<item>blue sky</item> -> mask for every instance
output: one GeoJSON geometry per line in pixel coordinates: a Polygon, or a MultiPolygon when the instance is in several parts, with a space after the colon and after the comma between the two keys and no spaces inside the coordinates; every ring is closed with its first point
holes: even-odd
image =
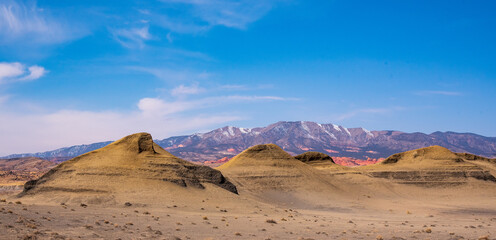
{"type": "Polygon", "coordinates": [[[496,136],[496,43],[496,3],[492,1],[309,1],[287,0],[275,1],[173,0],[137,1],[15,1],[5,0],[0,3],[0,147],[0,155],[48,150],[69,145],[116,139],[133,132],[148,131],[156,138],[200,132],[227,125],[246,127],[264,126],[273,122],[301,120],[340,124],[346,127],[363,127],[373,130],[399,130],[409,132],[457,131],[496,136]]]}

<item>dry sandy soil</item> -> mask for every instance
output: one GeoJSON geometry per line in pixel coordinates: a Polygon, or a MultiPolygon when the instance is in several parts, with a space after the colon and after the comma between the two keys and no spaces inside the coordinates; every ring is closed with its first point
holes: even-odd
{"type": "Polygon", "coordinates": [[[248,197],[234,196],[223,201],[207,197],[199,197],[197,202],[191,201],[187,203],[164,200],[162,206],[137,205],[104,207],[96,205],[54,205],[35,202],[12,203],[13,199],[0,204],[0,232],[3,239],[75,239],[79,238],[98,239],[287,239],[382,239],[449,239],[479,239],[485,236],[489,239],[494,239],[496,226],[496,211],[494,205],[495,199],[471,199],[469,195],[473,190],[460,188],[469,192],[462,200],[445,196],[445,201],[432,201],[428,199],[421,201],[413,201],[398,197],[394,199],[377,199],[373,197],[365,196],[345,202],[334,203],[324,206],[308,206],[283,194],[278,199],[283,202],[264,203],[252,200],[248,197]]]}
{"type": "Polygon", "coordinates": [[[85,156],[61,166],[40,181],[32,184],[32,189],[19,196],[17,192],[2,196],[0,204],[0,239],[265,239],[496,239],[496,184],[491,177],[495,169],[495,163],[486,159],[468,159],[436,147],[407,152],[385,160],[384,164],[371,167],[344,168],[327,159],[302,158],[305,162],[297,160],[274,145],[260,145],[246,150],[218,170],[237,187],[236,191],[226,187],[216,171],[201,171],[203,177],[196,179],[183,170],[196,168],[175,158],[146,140],[152,137],[135,135],[125,141],[85,156]],[[109,167],[110,163],[123,160],[133,162],[122,169],[112,169],[105,174],[98,172],[98,166],[109,167]],[[159,168],[150,168],[149,163],[157,164],[163,161],[159,168]],[[125,182],[126,177],[132,177],[135,183],[125,182]],[[170,178],[161,180],[162,173],[170,178]],[[125,154],[122,149],[131,151],[125,154]]]}

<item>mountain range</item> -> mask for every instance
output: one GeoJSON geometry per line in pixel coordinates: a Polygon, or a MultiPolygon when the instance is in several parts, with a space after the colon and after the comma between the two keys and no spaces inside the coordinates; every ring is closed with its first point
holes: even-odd
{"type": "MultiPolygon", "coordinates": [[[[313,122],[303,121],[292,122],[282,121],[264,127],[250,128],[241,128],[228,126],[205,133],[198,133],[191,135],[170,137],[162,140],[154,140],[157,144],[173,154],[188,161],[217,166],[227,161],[244,150],[254,145],[272,143],[277,145],[292,155],[296,155],[309,151],[316,151],[330,154],[336,163],[343,165],[368,165],[382,160],[395,153],[436,145],[444,147],[455,152],[464,152],[491,158],[496,157],[496,137],[487,137],[471,133],[441,132],[435,132],[430,134],[420,133],[407,133],[399,131],[372,131],[362,128],[348,128],[332,124],[321,124],[313,122]]],[[[45,152],[36,153],[14,154],[2,158],[36,157],[60,162],[103,147],[112,142],[108,141],[90,144],[67,147],[45,152]]]]}

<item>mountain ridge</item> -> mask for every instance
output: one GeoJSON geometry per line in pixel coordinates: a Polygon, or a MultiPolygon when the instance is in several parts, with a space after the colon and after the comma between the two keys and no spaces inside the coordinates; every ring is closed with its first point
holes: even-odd
{"type": "MultiPolygon", "coordinates": [[[[358,165],[374,163],[396,153],[436,145],[445,147],[455,152],[465,152],[491,158],[496,157],[496,137],[487,137],[472,133],[442,132],[438,131],[428,134],[418,132],[410,133],[392,130],[370,131],[364,128],[348,128],[330,123],[326,124],[304,121],[293,122],[281,121],[264,127],[246,128],[227,126],[204,133],[196,133],[191,135],[175,136],[160,140],[154,140],[157,144],[173,154],[186,160],[199,163],[206,162],[215,166],[217,161],[225,161],[225,158],[231,158],[245,149],[258,144],[275,143],[292,155],[297,155],[307,151],[317,151],[329,154],[332,157],[338,159],[340,163],[347,165],[358,165]]],[[[89,144],[77,145],[39,153],[13,154],[2,158],[27,157],[37,157],[61,162],[85,153],[108,145],[111,141],[89,144]]]]}

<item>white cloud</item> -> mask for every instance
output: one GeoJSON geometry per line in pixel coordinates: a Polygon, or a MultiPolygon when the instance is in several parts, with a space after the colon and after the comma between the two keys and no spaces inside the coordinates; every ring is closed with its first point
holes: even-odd
{"type": "Polygon", "coordinates": [[[46,70],[42,67],[34,65],[28,68],[29,74],[29,75],[22,78],[21,80],[33,80],[37,79],[41,77],[47,73],[47,70],[46,70]]]}
{"type": "Polygon", "coordinates": [[[5,0],[0,3],[0,43],[18,43],[19,40],[27,40],[30,44],[39,43],[46,44],[59,43],[76,38],[85,34],[83,28],[73,26],[69,27],[49,16],[48,12],[44,9],[38,8],[34,2],[31,4],[25,4],[20,1],[5,0]]]}
{"type": "Polygon", "coordinates": [[[4,63],[0,63],[0,83],[5,79],[16,77],[22,75],[24,72],[23,68],[25,67],[21,64],[16,62],[12,63],[8,63],[2,62],[4,63]]]}
{"type": "Polygon", "coordinates": [[[460,96],[464,95],[460,92],[451,91],[433,90],[427,90],[423,91],[415,92],[416,95],[422,95],[420,96],[430,95],[434,95],[451,96],[460,96]]]}
{"type": "Polygon", "coordinates": [[[248,96],[232,95],[230,96],[225,96],[209,97],[192,100],[187,100],[181,99],[173,101],[169,101],[159,98],[144,98],[139,101],[138,107],[145,116],[165,116],[197,109],[213,107],[221,105],[226,105],[241,102],[270,101],[293,101],[298,99],[290,98],[286,98],[275,96],[248,96]]]}
{"type": "Polygon", "coordinates": [[[129,134],[140,132],[149,132],[156,138],[163,138],[199,129],[208,128],[214,125],[221,124],[240,119],[238,116],[226,115],[221,114],[215,115],[169,118],[165,117],[157,118],[153,116],[148,116],[140,112],[127,113],[111,112],[94,112],[70,110],[62,110],[53,113],[24,115],[0,113],[0,151],[0,156],[17,153],[44,151],[72,145],[119,139],[129,134]]]}
{"type": "Polygon", "coordinates": [[[0,84],[9,82],[26,81],[35,80],[45,75],[48,71],[41,67],[36,65],[30,66],[27,70],[25,65],[17,62],[10,63],[6,62],[0,62],[0,84]]]}
{"type": "Polygon", "coordinates": [[[138,102],[138,107],[142,112],[146,116],[165,116],[170,115],[175,113],[184,112],[195,108],[199,108],[201,104],[197,102],[193,101],[178,101],[168,102],[164,100],[157,98],[143,98],[138,102]]]}
{"type": "Polygon", "coordinates": [[[145,26],[141,28],[119,29],[115,30],[111,30],[112,34],[113,34],[115,39],[123,46],[129,48],[143,48],[145,45],[145,41],[148,40],[152,39],[152,35],[149,32],[149,26],[145,26]]]}
{"type": "Polygon", "coordinates": [[[221,96],[190,100],[180,100],[169,101],[159,98],[143,98],[137,104],[138,110],[130,112],[104,111],[98,112],[94,111],[64,110],[49,112],[40,110],[34,111],[20,110],[19,107],[8,105],[19,112],[8,111],[7,107],[0,106],[0,156],[16,153],[35,152],[49,150],[72,145],[117,139],[129,134],[140,132],[148,132],[159,139],[175,135],[189,133],[203,129],[211,128],[234,121],[244,119],[239,115],[227,112],[218,112],[214,111],[209,114],[202,114],[193,110],[210,108],[242,102],[267,101],[285,101],[289,99],[273,96],[221,96]]]}
{"type": "Polygon", "coordinates": [[[190,86],[181,85],[173,89],[172,88],[171,94],[172,96],[181,97],[181,96],[197,94],[201,93],[205,91],[205,89],[201,88],[198,83],[196,83],[190,86]]]}

